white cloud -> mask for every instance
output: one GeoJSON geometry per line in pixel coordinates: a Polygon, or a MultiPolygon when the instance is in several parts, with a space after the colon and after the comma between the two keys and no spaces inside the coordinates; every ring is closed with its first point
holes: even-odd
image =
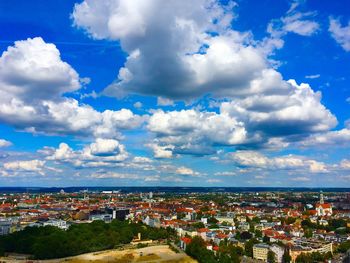
{"type": "Polygon", "coordinates": [[[275,149],[289,146],[288,137],[293,135],[295,140],[300,140],[308,134],[326,132],[338,124],[335,116],[321,104],[321,93],[313,91],[309,85],[303,83],[299,85],[293,80],[284,83],[276,71],[267,71],[263,80],[257,81],[252,85],[253,89],[257,90],[257,94],[236,100],[222,102],[220,106],[220,112],[201,112],[193,109],[187,110],[165,112],[161,110],[155,111],[149,119],[147,129],[156,135],[154,143],[150,145],[157,156],[170,158],[176,154],[190,154],[199,155],[216,153],[214,147],[219,145],[247,147],[253,148],[260,147],[275,149]],[[277,85],[284,87],[279,93],[260,94],[258,90],[263,89],[267,90],[271,87],[277,85]]]}
{"type": "Polygon", "coordinates": [[[230,154],[230,158],[238,165],[242,166],[258,168],[269,169],[282,169],[280,170],[289,169],[298,169],[303,170],[307,169],[313,173],[323,173],[328,172],[327,166],[322,162],[320,162],[300,156],[288,155],[276,157],[270,157],[266,156],[259,152],[255,151],[237,151],[230,154]]]}
{"type": "Polygon", "coordinates": [[[340,162],[340,168],[348,170],[350,170],[350,160],[344,159],[340,162]]]}
{"type": "Polygon", "coordinates": [[[311,179],[307,177],[301,176],[299,177],[291,178],[292,181],[304,182],[308,182],[312,180],[311,179]]]}
{"type": "Polygon", "coordinates": [[[17,175],[22,172],[37,173],[43,175],[45,174],[43,170],[45,167],[45,161],[34,159],[36,160],[30,160],[16,161],[6,162],[3,164],[3,168],[5,169],[4,173],[13,173],[17,175]]]}
{"type": "Polygon", "coordinates": [[[181,178],[173,176],[164,176],[166,177],[161,177],[161,180],[167,182],[181,182],[185,181],[181,178]]]}
{"type": "Polygon", "coordinates": [[[342,26],[339,20],[339,19],[330,18],[329,33],[330,31],[331,35],[342,48],[346,51],[350,51],[350,19],[347,26],[342,26]]]}
{"type": "Polygon", "coordinates": [[[174,148],[175,147],[171,145],[167,145],[161,146],[156,143],[151,143],[146,145],[151,148],[153,151],[155,159],[156,158],[171,158],[173,157],[173,153],[172,151],[174,148]]]}
{"type": "Polygon", "coordinates": [[[140,163],[152,163],[153,161],[153,160],[147,157],[143,157],[137,156],[133,158],[133,162],[140,163]]]}
{"type": "Polygon", "coordinates": [[[175,104],[173,100],[167,98],[157,97],[157,105],[160,106],[174,106],[174,104],[175,104]]]}
{"type": "Polygon", "coordinates": [[[12,145],[12,143],[11,142],[4,139],[0,139],[0,148],[3,147],[7,147],[12,145]]]}
{"type": "Polygon", "coordinates": [[[108,171],[99,171],[95,173],[92,173],[90,177],[96,179],[138,179],[141,178],[137,175],[133,174],[129,174],[119,173],[108,171]]]}
{"type": "Polygon", "coordinates": [[[138,101],[133,104],[134,107],[140,109],[138,108],[142,108],[143,104],[140,102],[138,101]]]}
{"type": "Polygon", "coordinates": [[[199,173],[194,171],[190,168],[182,166],[176,169],[176,173],[180,175],[196,176],[199,176],[199,173]]]}
{"type": "Polygon", "coordinates": [[[309,85],[303,83],[298,86],[294,80],[290,80],[286,85],[289,85],[289,91],[285,93],[266,95],[253,95],[241,100],[222,103],[221,112],[224,113],[245,123],[247,130],[261,131],[266,134],[275,135],[305,134],[326,131],[336,126],[337,121],[334,115],[324,106],[320,102],[322,93],[313,91],[309,85]]]}
{"type": "Polygon", "coordinates": [[[313,20],[307,19],[315,14],[311,12],[307,13],[305,13],[296,12],[292,14],[288,14],[286,17],[282,18],[282,22],[284,23],[283,28],[286,32],[291,32],[304,36],[310,36],[317,32],[319,28],[319,24],[313,20]]]}
{"type": "Polygon", "coordinates": [[[332,146],[337,145],[337,147],[346,147],[350,142],[350,129],[346,128],[342,128],[344,129],[333,131],[329,131],[327,132],[314,134],[306,138],[299,143],[301,144],[299,145],[308,147],[317,146],[332,146]]]}
{"type": "Polygon", "coordinates": [[[131,4],[124,0],[110,0],[100,6],[96,0],[87,0],[82,3],[76,5],[72,14],[75,25],[84,28],[92,37],[119,40],[123,49],[129,54],[124,67],[120,69],[118,80],[105,90],[105,94],[120,97],[129,92],[160,96],[159,104],[163,104],[165,98],[172,99],[188,99],[198,97],[208,93],[218,96],[234,96],[246,93],[245,88],[250,86],[251,81],[261,76],[262,72],[267,66],[266,59],[259,49],[247,44],[251,41],[251,34],[242,33],[229,29],[233,18],[232,5],[223,6],[212,0],[202,0],[194,2],[164,1],[153,0],[147,2],[147,7],[136,2],[131,4]],[[118,25],[123,21],[124,29],[122,35],[118,25]],[[207,32],[218,32],[215,37],[207,32]],[[126,18],[125,13],[132,17],[126,18]],[[132,9],[132,13],[128,12],[132,9]]]}
{"type": "Polygon", "coordinates": [[[53,153],[48,153],[47,160],[49,160],[64,163],[69,163],[76,167],[115,167],[116,163],[124,161],[128,158],[128,154],[125,149],[124,145],[120,144],[117,140],[97,138],[95,142],[85,146],[82,150],[75,151],[71,148],[65,143],[61,143],[57,149],[55,149],[53,153]]]}
{"type": "Polygon", "coordinates": [[[90,144],[90,151],[92,155],[99,156],[108,156],[115,155],[120,153],[120,147],[121,147],[118,141],[111,139],[105,139],[97,138],[95,143],[90,144]]]}
{"type": "MultiPolygon", "coordinates": [[[[219,113],[188,110],[167,112],[157,111],[149,118],[148,129],[156,135],[156,140],[149,144],[157,158],[170,158],[180,153],[199,154],[215,153],[213,145],[244,145],[271,147],[276,147],[275,142],[281,142],[281,145],[288,145],[288,141],[279,137],[327,131],[337,124],[336,118],[321,103],[321,92],[314,92],[308,84],[297,85],[294,80],[285,81],[280,73],[271,67],[268,57],[272,51],[266,52],[264,45],[253,40],[251,33],[242,33],[232,30],[230,24],[233,18],[232,6],[226,7],[212,0],[188,1],[166,1],[152,0],[147,3],[147,8],[137,2],[130,3],[125,0],[110,0],[101,5],[95,0],[86,0],[80,4],[76,4],[72,15],[76,26],[83,28],[94,38],[117,40],[129,55],[125,64],[120,70],[118,79],[105,90],[105,94],[118,97],[133,93],[157,96],[159,105],[171,105],[174,100],[190,100],[208,94],[218,98],[227,98],[228,102],[222,103],[219,113]],[[122,22],[126,28],[119,29],[122,22]]],[[[318,29],[319,25],[311,19],[316,14],[296,12],[297,4],[293,4],[285,17],[279,19],[280,24],[270,26],[271,37],[279,43],[280,38],[288,32],[292,32],[306,36],[314,34],[318,29]]]]}
{"type": "Polygon", "coordinates": [[[218,179],[209,179],[205,181],[208,183],[218,183],[223,181],[219,179],[218,179]]]}
{"type": "Polygon", "coordinates": [[[78,90],[81,86],[77,72],[68,64],[60,59],[60,53],[55,45],[45,43],[42,38],[38,37],[37,38],[29,39],[22,41],[16,41],[14,46],[7,49],[2,55],[0,59],[0,93],[2,99],[10,100],[16,98],[22,101],[31,102],[38,100],[58,100],[62,94],[78,90]]]}
{"type": "Polygon", "coordinates": [[[201,112],[194,110],[186,110],[165,112],[160,110],[154,113],[150,118],[147,127],[149,131],[156,134],[157,138],[156,143],[157,146],[152,145],[155,153],[163,150],[168,151],[164,155],[168,157],[172,157],[170,151],[178,153],[204,154],[213,152],[212,145],[216,144],[227,145],[235,145],[242,144],[246,139],[246,132],[243,124],[230,117],[226,114],[219,114],[212,112],[201,112]]]}
{"type": "MultiPolygon", "coordinates": [[[[300,5],[300,2],[293,2],[290,7],[285,16],[278,19],[274,19],[268,24],[267,31],[270,35],[269,37],[265,37],[263,41],[260,44],[262,50],[266,55],[273,54],[276,49],[280,49],[284,46],[284,42],[283,38],[289,33],[294,33],[305,37],[313,35],[319,31],[320,25],[312,18],[318,13],[314,12],[301,12],[297,10],[300,5]]],[[[273,65],[278,66],[280,63],[270,59],[270,63],[273,65]]]]}
{"type": "Polygon", "coordinates": [[[152,176],[146,176],[144,179],[145,182],[155,182],[160,181],[160,177],[159,175],[156,175],[152,176]]]}
{"type": "Polygon", "coordinates": [[[290,7],[285,16],[281,17],[280,19],[276,19],[272,20],[268,27],[268,32],[272,34],[275,37],[280,37],[290,32],[303,36],[310,36],[314,34],[319,30],[320,26],[317,22],[312,19],[318,14],[315,12],[302,12],[298,11],[300,6],[300,2],[293,2],[290,7]]]}
{"type": "Polygon", "coordinates": [[[316,79],[320,77],[320,74],[316,74],[312,75],[309,75],[305,76],[305,78],[310,79],[316,79]]]}
{"type": "Polygon", "coordinates": [[[13,126],[18,129],[34,133],[83,135],[101,137],[112,137],[119,136],[120,130],[138,127],[143,122],[145,117],[135,115],[129,110],[110,111],[98,112],[88,105],[80,104],[77,100],[62,96],[68,92],[78,91],[81,87],[80,78],[74,69],[60,58],[60,53],[55,45],[46,43],[40,38],[35,38],[22,41],[16,41],[14,46],[8,48],[0,57],[0,121],[13,126]]]}
{"type": "Polygon", "coordinates": [[[236,176],[237,174],[236,172],[232,171],[225,171],[221,172],[217,172],[213,175],[218,176],[236,176]]]}

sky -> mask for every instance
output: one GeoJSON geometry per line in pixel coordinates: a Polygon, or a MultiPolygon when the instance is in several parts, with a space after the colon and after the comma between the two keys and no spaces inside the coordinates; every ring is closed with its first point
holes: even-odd
{"type": "Polygon", "coordinates": [[[350,5],[347,0],[331,1],[307,0],[303,1],[245,0],[230,1],[206,0],[117,0],[51,1],[1,0],[0,8],[0,186],[203,186],[350,187],[350,86],[350,5]]]}

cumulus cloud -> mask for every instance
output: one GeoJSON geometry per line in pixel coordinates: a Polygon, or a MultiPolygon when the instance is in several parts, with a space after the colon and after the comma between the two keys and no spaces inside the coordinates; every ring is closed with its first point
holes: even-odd
{"type": "Polygon", "coordinates": [[[29,174],[36,174],[45,175],[45,168],[46,170],[45,164],[46,162],[42,160],[35,159],[33,160],[19,160],[8,162],[3,163],[3,168],[1,172],[2,176],[19,176],[29,174]]]}
{"type": "Polygon", "coordinates": [[[138,101],[136,102],[132,105],[136,108],[142,108],[143,104],[140,102],[138,101]]]}
{"type": "MultiPolygon", "coordinates": [[[[286,88],[278,94],[256,94],[248,97],[221,103],[219,113],[213,112],[202,112],[195,110],[167,111],[157,110],[149,119],[147,127],[156,137],[154,143],[150,145],[156,156],[170,158],[177,154],[195,154],[199,155],[215,153],[215,146],[221,145],[230,146],[237,146],[243,148],[283,148],[289,145],[289,136],[295,140],[300,140],[312,133],[326,132],[337,124],[335,116],[321,104],[321,93],[313,91],[309,85],[303,83],[299,85],[293,79],[282,84],[286,88]]],[[[282,82],[281,78],[274,79],[274,75],[279,73],[275,72],[265,73],[272,76],[270,83],[262,82],[255,83],[257,89],[264,89],[264,85],[272,85],[276,80],[278,85],[282,82]]]]}
{"type": "Polygon", "coordinates": [[[14,45],[9,47],[0,57],[0,121],[19,129],[34,133],[83,135],[101,137],[112,137],[119,136],[120,130],[138,127],[145,118],[134,114],[129,110],[124,109],[117,111],[106,110],[102,112],[98,112],[88,105],[80,104],[76,99],[65,97],[64,94],[79,90],[82,85],[78,73],[68,64],[61,59],[59,50],[52,44],[45,43],[41,37],[20,41],[16,41],[14,45]]]}
{"type": "Polygon", "coordinates": [[[219,114],[212,112],[201,112],[194,110],[186,110],[165,112],[160,109],[150,117],[147,127],[149,131],[156,134],[156,143],[151,145],[155,153],[159,157],[172,157],[172,153],[181,153],[200,154],[213,153],[212,145],[235,145],[242,144],[246,139],[246,132],[243,124],[230,117],[226,114],[219,114]]]}
{"type": "Polygon", "coordinates": [[[248,92],[244,90],[250,86],[250,82],[261,75],[263,70],[267,67],[265,58],[258,48],[246,44],[250,42],[251,35],[231,30],[229,26],[233,18],[232,5],[224,6],[213,0],[203,0],[194,2],[163,1],[155,0],[147,2],[147,7],[136,2],[131,3],[123,0],[108,0],[105,5],[99,5],[93,0],[88,0],[74,6],[73,16],[75,25],[84,29],[94,38],[119,40],[123,49],[129,54],[124,67],[120,69],[118,79],[105,90],[105,94],[113,96],[122,96],[126,93],[138,93],[157,96],[170,99],[188,99],[201,96],[207,93],[211,93],[217,96],[234,96],[248,92]],[[124,30],[119,29],[119,24],[123,24],[124,30]],[[207,32],[217,32],[214,35],[207,32]]]}
{"type": "Polygon", "coordinates": [[[348,170],[350,169],[350,160],[344,159],[340,162],[340,168],[348,170]]]}
{"type": "Polygon", "coordinates": [[[160,106],[174,106],[174,101],[170,99],[167,98],[157,97],[157,105],[160,106]]]}
{"type": "Polygon", "coordinates": [[[327,132],[314,134],[306,138],[300,142],[301,147],[302,146],[308,147],[317,146],[332,146],[336,145],[339,147],[344,147],[350,144],[350,131],[348,128],[344,128],[340,130],[330,131],[327,132]]]}
{"type": "Polygon", "coordinates": [[[285,135],[305,134],[326,131],[336,126],[337,121],[334,115],[320,102],[322,93],[313,91],[309,85],[303,83],[299,85],[293,80],[287,82],[291,89],[286,93],[266,95],[254,95],[241,100],[222,103],[221,112],[244,122],[248,130],[260,131],[266,134],[278,136],[285,135]]]}
{"type": "Polygon", "coordinates": [[[12,145],[12,143],[11,142],[4,139],[0,139],[0,148],[3,147],[7,147],[12,145]]]}
{"type": "Polygon", "coordinates": [[[161,146],[157,143],[150,143],[145,146],[147,146],[153,150],[154,157],[157,158],[172,158],[173,156],[173,152],[174,146],[172,145],[165,145],[161,146]]]}
{"type": "MultiPolygon", "coordinates": [[[[135,93],[158,96],[159,105],[169,104],[163,99],[182,99],[186,100],[199,97],[209,93],[219,97],[235,97],[259,92],[263,92],[284,90],[286,85],[283,81],[273,86],[264,85],[265,89],[257,89],[256,81],[270,81],[265,79],[266,71],[271,70],[265,52],[252,44],[251,34],[235,31],[229,26],[233,18],[232,5],[224,6],[213,0],[202,0],[194,4],[190,1],[183,2],[151,0],[147,4],[136,1],[131,2],[124,0],[109,0],[102,4],[95,0],[88,0],[76,5],[72,15],[75,25],[86,30],[91,37],[99,39],[111,39],[120,41],[122,48],[129,54],[125,65],[120,69],[118,79],[105,90],[106,95],[121,97],[129,93],[135,93]]],[[[313,34],[318,28],[318,23],[308,19],[314,13],[304,13],[296,12],[293,7],[282,20],[282,29],[271,29],[277,42],[275,35],[279,37],[288,32],[293,32],[305,36],[313,34]]]]}
{"type": "Polygon", "coordinates": [[[147,163],[145,164],[149,163],[152,163],[153,161],[153,160],[147,157],[146,157],[137,156],[133,158],[133,162],[140,163],[147,163]]]}
{"type": "Polygon", "coordinates": [[[0,90],[2,100],[5,96],[8,100],[15,98],[27,102],[32,102],[36,100],[58,100],[62,94],[78,90],[81,86],[78,73],[68,64],[60,59],[60,53],[55,45],[45,43],[42,38],[38,37],[37,38],[29,39],[22,41],[16,41],[14,46],[7,49],[2,55],[0,59],[0,90]]]}
{"type": "Polygon", "coordinates": [[[341,22],[337,19],[331,17],[330,20],[329,31],[331,34],[331,35],[340,46],[346,51],[350,51],[350,21],[349,21],[347,26],[342,26],[341,22]]]}
{"type": "MultiPolygon", "coordinates": [[[[101,5],[95,0],[87,0],[75,5],[72,16],[75,26],[82,28],[92,37],[98,39],[110,39],[120,41],[122,49],[128,53],[126,64],[120,69],[118,79],[105,90],[105,94],[118,97],[131,93],[143,94],[157,96],[159,105],[171,105],[174,100],[190,100],[210,93],[213,97],[228,99],[220,106],[220,112],[200,112],[196,110],[176,111],[169,112],[157,111],[151,116],[147,127],[156,137],[154,142],[148,144],[153,150],[156,158],[170,158],[180,153],[199,154],[215,153],[214,145],[245,145],[275,147],[276,141],[280,145],[288,145],[288,140],[283,140],[282,136],[304,136],[308,133],[327,131],[337,124],[336,118],[321,104],[321,92],[314,92],[308,84],[297,85],[294,80],[285,81],[280,73],[269,66],[268,52],[253,40],[250,33],[243,33],[233,30],[230,25],[233,18],[232,6],[224,6],[213,0],[202,0],[194,4],[190,1],[165,1],[153,0],[147,3],[147,7],[142,3],[119,0],[110,0],[101,5]],[[123,24],[125,28],[119,28],[123,24]]],[[[294,3],[284,18],[279,19],[280,24],[269,26],[272,38],[280,38],[289,31],[305,36],[315,34],[319,25],[311,19],[316,13],[302,13],[297,11],[294,3]]]]}
{"type": "Polygon", "coordinates": [[[129,155],[126,151],[124,145],[120,144],[117,140],[97,138],[95,142],[85,146],[82,150],[75,151],[71,148],[65,143],[61,143],[58,148],[53,150],[51,153],[48,153],[47,160],[55,161],[62,163],[69,163],[77,167],[115,167],[117,162],[121,162],[127,159],[129,155]]]}
{"type": "Polygon", "coordinates": [[[307,169],[313,173],[321,173],[328,172],[327,166],[323,162],[319,162],[314,160],[299,156],[290,155],[275,157],[269,157],[259,152],[255,151],[236,151],[238,152],[231,153],[230,157],[237,165],[245,167],[251,167],[267,169],[282,169],[280,170],[289,169],[307,169]]]}
{"type": "Polygon", "coordinates": [[[200,175],[199,174],[199,173],[194,171],[190,168],[182,166],[176,169],[176,173],[180,175],[196,176],[200,175]]]}
{"type": "Polygon", "coordinates": [[[121,147],[118,141],[110,139],[105,139],[97,138],[95,143],[90,144],[90,151],[92,155],[99,156],[108,156],[115,155],[120,153],[121,147]]]}

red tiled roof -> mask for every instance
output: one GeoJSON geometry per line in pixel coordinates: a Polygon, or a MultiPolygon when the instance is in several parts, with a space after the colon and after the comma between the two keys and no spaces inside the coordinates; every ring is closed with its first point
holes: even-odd
{"type": "Polygon", "coordinates": [[[323,209],[327,209],[331,208],[331,205],[327,203],[323,203],[325,204],[317,204],[316,207],[322,207],[323,209]]]}
{"type": "Polygon", "coordinates": [[[200,228],[196,231],[200,233],[210,232],[211,231],[207,228],[200,228]]]}
{"type": "Polygon", "coordinates": [[[187,237],[182,237],[181,240],[186,244],[190,244],[192,240],[191,238],[187,237]]]}

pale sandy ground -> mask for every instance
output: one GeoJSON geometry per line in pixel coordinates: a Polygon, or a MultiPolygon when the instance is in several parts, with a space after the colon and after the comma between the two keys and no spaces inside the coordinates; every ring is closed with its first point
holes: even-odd
{"type": "Polygon", "coordinates": [[[70,263],[76,263],[93,262],[104,263],[108,262],[115,263],[132,263],[136,262],[145,263],[154,263],[158,262],[167,263],[196,263],[197,261],[189,257],[183,252],[177,253],[173,251],[166,245],[161,245],[157,246],[152,246],[139,249],[113,250],[104,251],[84,254],[78,256],[61,259],[51,260],[32,260],[28,261],[22,260],[7,260],[1,257],[0,262],[15,262],[22,263],[27,262],[40,263],[38,262],[47,263],[59,263],[63,262],[70,263]]]}

